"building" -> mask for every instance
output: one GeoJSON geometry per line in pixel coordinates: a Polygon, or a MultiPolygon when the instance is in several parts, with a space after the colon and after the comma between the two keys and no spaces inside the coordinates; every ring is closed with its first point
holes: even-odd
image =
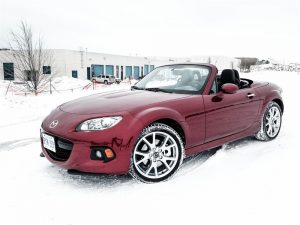
{"type": "MultiPolygon", "coordinates": [[[[110,74],[122,80],[131,77],[137,79],[147,74],[157,66],[176,63],[189,62],[211,63],[216,65],[221,70],[225,68],[237,68],[239,65],[239,60],[230,57],[212,56],[195,57],[185,58],[152,57],[127,56],[98,53],[84,51],[64,50],[59,50],[53,49],[48,51],[50,51],[53,57],[53,61],[52,65],[44,65],[43,68],[44,74],[52,74],[56,76],[67,76],[80,79],[90,79],[92,75],[110,74]]],[[[4,56],[12,52],[8,49],[2,49],[0,52],[0,80],[14,80],[16,79],[14,67],[14,62],[7,61],[4,56]]]]}

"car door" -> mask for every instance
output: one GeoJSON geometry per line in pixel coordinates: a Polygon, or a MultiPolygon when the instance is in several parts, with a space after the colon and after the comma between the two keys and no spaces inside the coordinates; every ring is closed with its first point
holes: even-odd
{"type": "Polygon", "coordinates": [[[250,127],[254,122],[256,118],[257,114],[259,110],[260,101],[256,96],[256,92],[251,88],[239,89],[235,94],[230,94],[220,93],[208,95],[203,95],[203,99],[205,108],[205,127],[206,129],[205,142],[209,142],[217,139],[235,134],[243,131],[250,127]],[[221,99],[217,96],[221,94],[221,99]]]}
{"type": "Polygon", "coordinates": [[[105,76],[103,75],[100,76],[100,81],[98,82],[103,83],[104,82],[105,76]]]}

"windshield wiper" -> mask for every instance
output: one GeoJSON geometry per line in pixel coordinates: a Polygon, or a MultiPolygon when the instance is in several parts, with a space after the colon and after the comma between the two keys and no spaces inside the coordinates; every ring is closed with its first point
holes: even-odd
{"type": "Polygon", "coordinates": [[[131,86],[131,90],[144,90],[148,91],[159,92],[172,93],[172,91],[164,89],[158,88],[159,87],[147,88],[141,88],[137,86],[133,85],[135,86],[131,86]]]}
{"type": "Polygon", "coordinates": [[[172,91],[168,90],[155,87],[151,88],[145,88],[144,90],[156,92],[159,92],[172,93],[172,91]]]}
{"type": "Polygon", "coordinates": [[[131,90],[134,90],[132,89],[137,90],[144,90],[144,89],[134,85],[135,86],[131,86],[131,90]]]}

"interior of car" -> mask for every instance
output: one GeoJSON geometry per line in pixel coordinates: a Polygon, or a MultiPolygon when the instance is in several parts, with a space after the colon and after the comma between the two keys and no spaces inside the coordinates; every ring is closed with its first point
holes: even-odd
{"type": "Polygon", "coordinates": [[[222,85],[227,83],[231,83],[236,85],[241,89],[245,88],[249,88],[252,83],[252,81],[247,79],[241,79],[237,70],[233,69],[224,69],[219,77],[218,75],[217,78],[218,90],[221,90],[222,85]]]}

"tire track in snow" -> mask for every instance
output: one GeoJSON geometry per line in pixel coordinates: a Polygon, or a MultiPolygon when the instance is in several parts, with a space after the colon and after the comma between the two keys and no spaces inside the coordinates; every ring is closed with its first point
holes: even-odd
{"type": "Polygon", "coordinates": [[[255,140],[253,137],[248,137],[232,142],[231,142],[215,148],[201,152],[195,155],[185,158],[176,176],[184,176],[188,174],[192,171],[197,169],[200,167],[209,160],[213,160],[214,156],[220,151],[237,151],[241,149],[246,146],[250,145],[253,142],[257,142],[259,143],[260,141],[255,140]]]}
{"type": "Polygon", "coordinates": [[[37,117],[39,118],[36,118],[24,121],[21,121],[9,124],[1,125],[0,128],[4,128],[18,125],[23,124],[34,122],[38,121],[38,120],[42,121],[43,118],[41,117],[37,117]]]}
{"type": "Polygon", "coordinates": [[[21,147],[23,147],[33,143],[41,141],[40,140],[40,138],[26,138],[24,139],[14,140],[0,143],[0,152],[3,151],[9,151],[16,148],[21,147]]]}

